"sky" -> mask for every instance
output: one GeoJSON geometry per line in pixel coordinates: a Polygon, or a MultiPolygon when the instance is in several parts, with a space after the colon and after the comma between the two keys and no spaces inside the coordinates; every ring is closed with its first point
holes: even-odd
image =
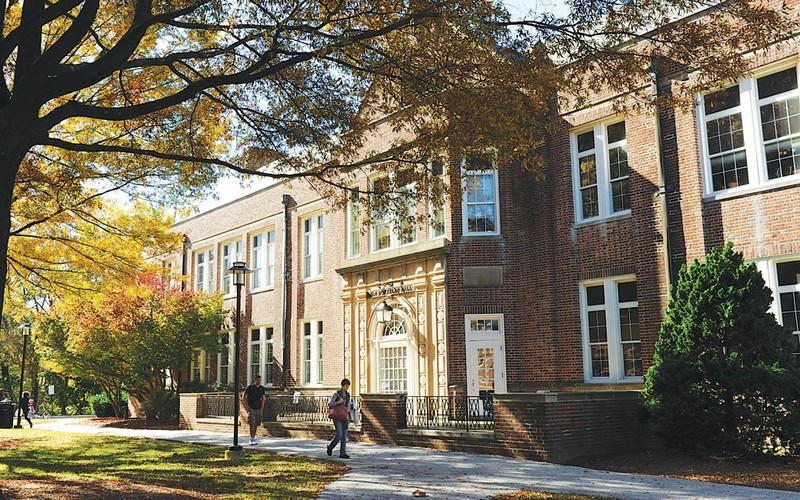
{"type": "MultiPolygon", "coordinates": [[[[224,178],[218,182],[216,189],[216,196],[210,197],[199,204],[198,209],[203,212],[222,205],[246,194],[262,188],[275,182],[267,178],[257,179],[251,182],[246,186],[242,186],[237,178],[224,178]]],[[[568,13],[568,9],[563,0],[505,0],[504,2],[513,18],[521,18],[531,13],[536,14],[547,12],[563,16],[568,13]]]]}

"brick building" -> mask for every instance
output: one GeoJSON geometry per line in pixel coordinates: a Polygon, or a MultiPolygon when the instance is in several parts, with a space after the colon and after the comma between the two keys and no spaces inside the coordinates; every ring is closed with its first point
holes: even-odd
{"type": "MultiPolygon", "coordinates": [[[[601,96],[589,107],[561,110],[562,127],[548,139],[549,163],[538,176],[504,163],[502,156],[455,158],[442,171],[454,183],[463,182],[464,196],[439,208],[409,199],[411,212],[426,214],[425,222],[399,232],[389,217],[362,228],[364,208],[353,202],[346,210],[333,211],[303,179],[276,184],[176,224],[174,230],[186,235],[185,253],[164,262],[188,276],[192,288],[223,292],[231,308],[235,291],[223,272],[234,260],[244,260],[253,271],[244,288],[242,332],[242,382],[250,383],[253,373],[263,373],[268,386],[322,392],[337,386],[343,375],[352,379],[354,393],[406,393],[413,396],[478,395],[483,391],[518,393],[639,389],[651,358],[668,291],[679,267],[729,240],[760,268],[775,297],[773,312],[796,336],[795,350],[800,353],[800,215],[791,202],[800,198],[800,95],[796,44],[786,42],[753,54],[750,75],[699,98],[696,109],[660,109],[654,114],[618,114],[613,108],[614,96],[601,96]],[[393,311],[389,322],[380,322],[375,311],[387,304],[393,311]],[[487,160],[498,168],[481,169],[487,160]]],[[[219,354],[199,354],[193,365],[193,378],[225,385],[232,379],[231,347],[219,354]]],[[[660,75],[655,90],[668,93],[680,82],[670,74],[660,75]]],[[[231,333],[224,333],[222,343],[232,346],[231,333]]]]}

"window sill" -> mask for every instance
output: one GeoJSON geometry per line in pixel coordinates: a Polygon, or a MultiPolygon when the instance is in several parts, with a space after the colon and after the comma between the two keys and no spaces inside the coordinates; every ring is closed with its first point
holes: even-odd
{"type": "Polygon", "coordinates": [[[745,196],[793,187],[800,185],[800,174],[796,174],[787,178],[776,179],[765,183],[760,184],[748,185],[730,188],[722,191],[718,191],[703,195],[703,202],[721,201],[745,196]]]}
{"type": "Polygon", "coordinates": [[[502,234],[499,232],[476,232],[470,233],[464,232],[462,235],[462,239],[468,239],[491,238],[502,238],[502,234]]]}
{"type": "Polygon", "coordinates": [[[251,289],[250,292],[252,294],[262,293],[263,292],[274,291],[275,287],[276,286],[272,285],[270,286],[257,288],[255,289],[251,289]]]}
{"type": "Polygon", "coordinates": [[[601,378],[587,379],[583,382],[588,385],[610,385],[612,386],[630,384],[642,384],[644,380],[643,377],[629,377],[627,378],[619,379],[601,378]]]}
{"type": "Polygon", "coordinates": [[[305,284],[306,283],[311,283],[324,280],[323,279],[323,275],[319,275],[315,276],[312,276],[305,278],[302,279],[301,283],[305,284]]]}
{"type": "Polygon", "coordinates": [[[629,209],[628,211],[619,212],[609,216],[604,217],[600,217],[594,218],[587,220],[576,221],[574,227],[579,228],[586,227],[603,223],[610,222],[627,219],[632,217],[632,213],[629,209]]]}

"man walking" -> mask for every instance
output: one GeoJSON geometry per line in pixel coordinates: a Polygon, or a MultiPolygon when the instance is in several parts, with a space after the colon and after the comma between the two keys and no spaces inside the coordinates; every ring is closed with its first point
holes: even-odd
{"type": "Polygon", "coordinates": [[[250,445],[257,445],[255,437],[260,418],[262,415],[263,409],[266,399],[266,390],[261,384],[261,375],[256,375],[252,383],[245,390],[242,400],[242,404],[248,406],[248,420],[250,428],[250,445]]]}

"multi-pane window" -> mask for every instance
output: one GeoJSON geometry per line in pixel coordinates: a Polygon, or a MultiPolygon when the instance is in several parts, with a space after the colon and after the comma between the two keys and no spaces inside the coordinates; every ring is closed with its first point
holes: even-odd
{"type": "MultiPolygon", "coordinates": [[[[442,200],[436,204],[431,203],[429,207],[430,233],[430,238],[444,237],[446,228],[445,217],[444,200],[442,200]]],[[[442,161],[436,160],[431,163],[432,175],[441,177],[444,172],[444,165],[442,161]]]]}
{"type": "Polygon", "coordinates": [[[268,326],[265,330],[264,347],[265,345],[265,354],[263,375],[264,385],[270,385],[273,380],[274,354],[274,329],[268,326]]]}
{"type": "Polygon", "coordinates": [[[578,221],[613,215],[617,213],[629,211],[631,207],[630,190],[630,176],[627,153],[626,130],[624,121],[614,123],[596,125],[590,130],[573,136],[575,192],[578,221]]]}
{"type": "Polygon", "coordinates": [[[200,350],[194,350],[192,354],[191,367],[191,381],[201,381],[201,354],[200,350]]]}
{"type": "Polygon", "coordinates": [[[499,234],[499,208],[498,197],[497,172],[494,168],[494,161],[489,157],[477,155],[469,155],[466,161],[464,176],[463,213],[463,234],[468,235],[488,235],[499,234]]]}
{"type": "Polygon", "coordinates": [[[718,192],[741,186],[763,184],[800,173],[800,92],[796,66],[754,78],[744,78],[735,85],[704,95],[700,112],[702,126],[701,130],[704,153],[707,192],[718,192]]]}
{"type": "Polygon", "coordinates": [[[195,253],[195,264],[194,268],[195,284],[195,290],[200,291],[211,292],[215,291],[215,273],[214,250],[209,248],[195,253]]]}
{"type": "Polygon", "coordinates": [[[321,276],[323,267],[323,226],[324,222],[323,215],[320,214],[304,219],[302,223],[303,225],[303,279],[321,276]]]}
{"type": "Polygon", "coordinates": [[[378,373],[379,391],[383,393],[408,392],[408,339],[405,320],[401,315],[393,314],[391,321],[385,324],[381,335],[378,341],[378,373]]]}
{"type": "Polygon", "coordinates": [[[361,234],[360,227],[360,213],[359,192],[357,189],[350,193],[347,210],[347,251],[349,257],[355,257],[360,255],[360,238],[361,234]]]}
{"type": "Polygon", "coordinates": [[[233,275],[227,272],[235,261],[241,261],[243,257],[242,250],[242,243],[240,239],[239,241],[231,242],[224,244],[221,251],[221,273],[223,277],[222,286],[222,290],[223,294],[228,295],[234,292],[233,287],[233,275]]]}
{"type": "Polygon", "coordinates": [[[800,358],[800,278],[800,260],[785,262],[780,262],[776,264],[777,279],[778,317],[783,326],[793,332],[792,347],[793,352],[800,358]]]}
{"type": "MultiPolygon", "coordinates": [[[[414,243],[417,239],[415,218],[416,214],[416,198],[413,184],[410,183],[400,190],[403,194],[395,193],[391,195],[391,200],[388,207],[381,207],[381,211],[377,209],[373,210],[371,220],[372,224],[371,229],[372,251],[378,251],[414,243]]],[[[389,183],[381,180],[375,182],[375,190],[389,189],[389,183]]]]}
{"type": "Polygon", "coordinates": [[[307,321],[303,323],[303,333],[301,350],[302,356],[302,383],[308,385],[317,385],[322,383],[323,369],[323,362],[322,321],[307,321]]]}
{"type": "Polygon", "coordinates": [[[231,361],[231,348],[232,344],[231,340],[232,332],[223,332],[220,337],[220,345],[221,343],[220,351],[218,355],[218,381],[220,385],[225,386],[230,383],[231,376],[230,372],[231,366],[230,359],[231,361]]]}
{"type": "Polygon", "coordinates": [[[261,328],[252,328],[250,331],[248,355],[248,362],[249,366],[248,377],[248,382],[251,384],[257,375],[262,375],[261,371],[262,365],[262,333],[261,328]]]}
{"type": "Polygon", "coordinates": [[[252,236],[251,258],[252,274],[252,288],[256,289],[274,286],[275,274],[275,231],[271,230],[252,236]]]}
{"type": "Polygon", "coordinates": [[[581,299],[583,312],[585,376],[587,381],[619,381],[642,376],[641,342],[639,329],[637,289],[635,281],[628,279],[608,279],[601,282],[590,283],[583,286],[581,299]]]}

